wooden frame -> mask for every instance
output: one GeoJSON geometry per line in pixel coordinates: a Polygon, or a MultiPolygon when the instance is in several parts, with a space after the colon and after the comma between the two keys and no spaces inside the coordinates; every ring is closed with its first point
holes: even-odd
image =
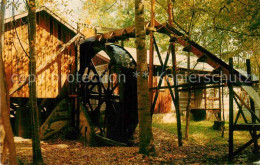
{"type": "MultiPolygon", "coordinates": [[[[230,79],[228,84],[229,90],[229,142],[229,159],[233,159],[235,155],[239,154],[241,152],[248,147],[253,143],[254,145],[254,152],[258,152],[259,151],[258,140],[260,138],[260,134],[257,134],[257,131],[260,131],[260,120],[255,113],[254,103],[252,99],[250,99],[250,105],[252,106],[248,106],[239,95],[235,92],[233,88],[234,84],[233,79],[234,79],[233,64],[233,60],[231,57],[229,60],[230,71],[229,69],[230,75],[230,79]],[[234,150],[234,131],[249,131],[250,134],[252,138],[246,143],[240,147],[235,151],[234,150]],[[243,105],[251,114],[251,119],[252,123],[249,123],[249,122],[246,118],[242,108],[243,105]],[[239,109],[239,110],[236,117],[234,122],[234,110],[233,99],[237,105],[239,109]],[[242,124],[238,124],[238,119],[241,114],[244,121],[244,123],[242,124]]],[[[247,71],[248,75],[251,75],[250,61],[248,59],[247,61],[247,71]]]]}

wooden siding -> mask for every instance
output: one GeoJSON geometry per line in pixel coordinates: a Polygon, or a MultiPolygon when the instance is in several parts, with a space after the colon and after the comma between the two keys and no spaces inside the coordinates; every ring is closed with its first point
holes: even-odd
{"type": "MultiPolygon", "coordinates": [[[[218,109],[219,107],[219,93],[218,89],[202,89],[192,90],[191,95],[191,100],[190,105],[191,109],[218,109]]],[[[175,111],[174,103],[173,102],[170,93],[171,92],[167,89],[162,89],[158,91],[160,92],[159,93],[155,108],[154,113],[170,113],[174,111],[175,111]]],[[[188,91],[179,91],[179,100],[180,110],[182,113],[186,111],[187,106],[188,102],[188,91]]],[[[157,86],[159,81],[159,77],[155,76],[153,83],[154,81],[153,87],[157,86]]],[[[165,78],[163,80],[162,86],[167,86],[167,84],[165,78]]],[[[173,81],[172,78],[168,78],[169,82],[173,85],[173,81]]],[[[179,84],[184,83],[184,80],[180,79],[178,80],[179,84]]],[[[173,91],[174,93],[174,88],[173,91]]],[[[154,93],[155,95],[155,90],[154,93]]]]}
{"type": "MultiPolygon", "coordinates": [[[[154,113],[167,113],[172,112],[172,108],[173,104],[172,99],[170,93],[168,89],[161,89],[160,91],[159,89],[158,99],[157,99],[154,111],[154,113]]],[[[154,76],[153,81],[153,87],[156,87],[158,84],[159,83],[160,77],[156,76],[154,76]]],[[[163,81],[162,86],[167,86],[167,83],[164,77],[163,81]]],[[[172,82],[173,82],[171,78],[169,78],[169,80],[171,83],[171,85],[173,85],[172,82]]],[[[154,94],[155,96],[155,92],[154,90],[154,94]]]]}
{"type": "MultiPolygon", "coordinates": [[[[29,53],[28,40],[28,30],[27,17],[18,19],[14,22],[9,22],[5,24],[5,43],[4,54],[3,58],[4,62],[8,85],[9,89],[10,89],[19,83],[19,79],[22,80],[28,76],[29,59],[24,52],[18,39],[16,33],[17,32],[21,42],[25,50],[29,53]],[[16,31],[15,30],[14,26],[16,27],[16,31]]],[[[37,51],[37,67],[38,67],[46,63],[48,59],[55,55],[60,48],[62,44],[67,42],[76,35],[74,32],[70,30],[47,13],[45,11],[37,12],[37,39],[36,43],[37,51]]],[[[69,68],[74,69],[75,53],[75,47],[74,42],[46,68],[42,73],[37,76],[37,98],[56,98],[64,85],[68,74],[71,72],[69,68]],[[61,76],[61,79],[57,78],[61,76]]],[[[28,84],[17,91],[10,96],[12,97],[29,97],[29,93],[28,84]]]]}

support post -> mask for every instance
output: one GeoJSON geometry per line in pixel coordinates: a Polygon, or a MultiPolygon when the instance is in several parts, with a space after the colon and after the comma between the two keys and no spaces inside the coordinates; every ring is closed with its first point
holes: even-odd
{"type": "MultiPolygon", "coordinates": [[[[246,59],[247,72],[248,80],[250,81],[250,85],[252,85],[251,81],[252,82],[251,64],[250,59],[246,59]]],[[[255,152],[255,154],[258,150],[258,139],[256,138],[257,136],[257,132],[256,127],[253,131],[252,136],[254,144],[254,147],[253,152],[255,152]]],[[[255,106],[254,102],[250,97],[250,103],[251,109],[253,112],[254,114],[255,112],[255,106]]],[[[256,123],[256,119],[254,115],[251,115],[253,125],[254,124],[256,123]]]]}
{"type": "Polygon", "coordinates": [[[178,88],[177,71],[176,55],[175,52],[175,41],[170,43],[172,44],[172,62],[173,66],[174,86],[175,96],[175,100],[174,100],[176,112],[177,124],[178,140],[178,145],[180,146],[184,145],[182,143],[182,139],[181,122],[180,112],[179,99],[179,92],[178,88]]]}
{"type": "Polygon", "coordinates": [[[124,47],[124,40],[121,40],[121,47],[125,48],[124,47]]]}
{"type": "MultiPolygon", "coordinates": [[[[80,106],[79,102],[80,104],[79,97],[79,84],[80,83],[76,82],[77,96],[75,99],[75,105],[76,103],[75,108],[76,112],[75,113],[75,125],[76,129],[79,129],[80,123],[79,124],[80,120],[79,122],[80,118],[80,106]]],[[[80,60],[79,62],[80,56],[80,46],[79,42],[80,38],[76,41],[77,47],[77,53],[75,59],[76,73],[76,77],[77,77],[79,72],[80,66],[80,60]]],[[[80,31],[80,28],[78,22],[77,24],[77,32],[79,35],[80,31]]]]}
{"type": "Polygon", "coordinates": [[[207,88],[205,88],[204,93],[204,98],[205,100],[204,99],[205,103],[205,109],[207,109],[207,88]]]}
{"type": "Polygon", "coordinates": [[[229,67],[230,65],[229,72],[229,80],[228,84],[229,90],[229,158],[230,160],[233,159],[233,129],[233,97],[234,99],[233,86],[232,81],[234,80],[233,69],[233,58],[229,58],[229,67]]]}
{"type": "Polygon", "coordinates": [[[219,83],[218,93],[218,97],[220,98],[218,98],[220,113],[219,111],[218,117],[221,122],[221,113],[222,107],[221,102],[222,104],[221,93],[222,93],[221,90],[221,83],[219,83]]]}
{"type": "MultiPolygon", "coordinates": [[[[150,39],[149,56],[149,82],[148,80],[149,89],[151,89],[153,86],[153,65],[154,57],[153,59],[154,53],[154,41],[153,32],[155,21],[155,0],[151,0],[151,15],[150,32],[150,39]]],[[[152,105],[153,99],[153,90],[150,90],[149,96],[150,101],[150,105],[152,105]]]]}

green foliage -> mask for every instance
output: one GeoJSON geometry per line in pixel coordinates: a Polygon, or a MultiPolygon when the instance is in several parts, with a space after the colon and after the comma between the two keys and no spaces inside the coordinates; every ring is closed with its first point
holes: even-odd
{"type": "MultiPolygon", "coordinates": [[[[229,57],[235,57],[235,66],[240,68],[245,69],[244,61],[246,57],[253,59],[252,64],[253,72],[258,73],[260,69],[259,66],[260,61],[253,57],[259,55],[260,19],[260,5],[258,0],[206,0],[176,0],[173,4],[173,10],[174,26],[182,32],[191,37],[190,38],[206,48],[213,53],[217,55],[225,61],[227,61],[229,57]]],[[[99,26],[115,28],[124,28],[134,24],[134,1],[119,0],[86,0],[83,13],[85,13],[82,19],[83,20],[87,18],[87,22],[95,26],[99,26]]],[[[156,0],[156,9],[155,13],[156,20],[162,23],[168,21],[167,7],[168,0],[156,0]]],[[[156,35],[157,41],[162,51],[167,51],[168,43],[169,38],[162,35],[156,35]]],[[[150,18],[150,0],[144,0],[145,8],[145,18],[148,22],[150,18]]],[[[128,46],[134,46],[132,39],[131,42],[124,45],[128,46]]]]}
{"type": "MultiPolygon", "coordinates": [[[[240,68],[245,69],[244,60],[246,58],[252,59],[252,69],[254,73],[259,73],[260,69],[259,65],[260,61],[256,56],[259,56],[260,34],[260,4],[258,0],[203,0],[176,0],[173,4],[173,10],[174,26],[182,32],[190,36],[190,38],[220,57],[225,61],[227,61],[229,57],[235,57],[235,66],[240,68]]],[[[83,4],[79,22],[95,26],[107,27],[116,29],[123,28],[134,25],[134,1],[120,0],[87,0],[85,1],[81,1],[83,4]]],[[[65,20],[70,21],[67,17],[72,14],[72,10],[66,7],[70,4],[71,0],[49,1],[51,0],[37,0],[36,2],[37,7],[48,4],[51,10],[54,10],[57,14],[62,15],[65,20]],[[60,11],[60,5],[64,6],[66,10],[60,11]]],[[[167,7],[168,0],[156,0],[155,16],[156,20],[162,23],[168,21],[167,7]]],[[[169,38],[162,35],[156,35],[157,41],[162,51],[167,51],[168,43],[169,38]]],[[[150,16],[150,0],[144,0],[145,8],[145,20],[149,22],[150,16]]],[[[129,46],[134,47],[134,40],[130,40],[130,42],[125,42],[125,46],[129,46]]],[[[17,9],[21,3],[19,0],[16,7],[17,9]]],[[[9,4],[13,4],[11,0],[9,0],[9,4]]]]}

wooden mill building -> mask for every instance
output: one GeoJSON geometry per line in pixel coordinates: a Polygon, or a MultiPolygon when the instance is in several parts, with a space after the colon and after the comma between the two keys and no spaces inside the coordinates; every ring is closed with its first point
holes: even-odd
{"type": "MultiPolygon", "coordinates": [[[[61,89],[65,82],[65,77],[67,73],[74,70],[75,68],[74,64],[76,51],[75,48],[75,39],[64,49],[64,45],[74,37],[75,37],[77,32],[76,29],[71,26],[45,7],[42,7],[37,10],[37,62],[37,98],[55,98],[61,93],[61,89]],[[61,77],[59,80],[57,76],[61,77]],[[63,48],[63,52],[60,52],[63,48]]],[[[28,97],[29,95],[28,84],[23,83],[28,76],[29,59],[27,55],[29,51],[28,36],[28,13],[26,12],[5,20],[5,46],[3,59],[4,59],[6,74],[11,97],[28,97]]]]}
{"type": "MultiPolygon", "coordinates": [[[[75,74],[76,64],[76,44],[79,39],[93,35],[94,35],[94,30],[86,30],[82,33],[62,19],[48,8],[43,6],[37,9],[37,15],[36,13],[37,23],[36,27],[37,31],[36,39],[37,59],[36,69],[37,75],[36,79],[37,85],[37,94],[39,110],[46,111],[46,116],[43,115],[41,123],[43,123],[47,116],[51,113],[53,109],[59,102],[57,99],[69,95],[72,91],[63,89],[68,89],[67,75],[71,74],[75,74]]],[[[26,132],[30,132],[28,127],[21,128],[25,124],[30,125],[30,119],[28,107],[29,88],[28,87],[29,52],[28,31],[28,12],[26,12],[9,18],[5,19],[4,50],[3,58],[9,92],[11,97],[11,116],[15,116],[16,119],[12,125],[16,125],[14,130],[17,134],[22,136],[26,132]]]]}

